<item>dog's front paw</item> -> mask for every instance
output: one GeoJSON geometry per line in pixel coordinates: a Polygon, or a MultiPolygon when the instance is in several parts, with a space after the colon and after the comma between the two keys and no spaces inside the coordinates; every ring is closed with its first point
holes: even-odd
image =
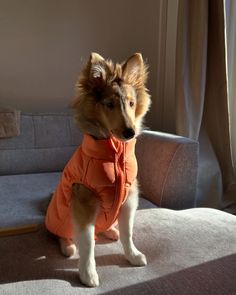
{"type": "Polygon", "coordinates": [[[147,265],[147,260],[145,255],[138,251],[139,252],[134,253],[130,253],[126,255],[127,260],[133,265],[136,266],[143,266],[147,265]]]}
{"type": "Polygon", "coordinates": [[[82,270],[79,272],[80,276],[80,279],[83,284],[89,287],[95,287],[99,286],[99,279],[98,275],[96,271],[96,269],[91,268],[87,268],[89,269],[82,270]]]}

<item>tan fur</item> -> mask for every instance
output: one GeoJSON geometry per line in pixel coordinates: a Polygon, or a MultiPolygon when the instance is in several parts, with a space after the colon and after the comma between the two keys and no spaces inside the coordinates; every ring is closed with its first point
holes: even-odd
{"type": "Polygon", "coordinates": [[[79,225],[81,230],[83,230],[86,226],[88,224],[92,222],[98,210],[99,201],[98,200],[92,191],[87,188],[83,185],[74,184],[72,188],[73,212],[74,210],[73,215],[75,220],[79,225]]]}

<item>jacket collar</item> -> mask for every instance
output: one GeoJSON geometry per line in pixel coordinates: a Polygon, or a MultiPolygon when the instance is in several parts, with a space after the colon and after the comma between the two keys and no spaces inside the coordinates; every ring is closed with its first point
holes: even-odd
{"type": "Polygon", "coordinates": [[[126,142],[119,141],[119,140],[114,137],[113,136],[107,139],[103,140],[98,140],[94,139],[91,135],[85,134],[83,138],[82,147],[82,151],[87,155],[93,158],[100,159],[114,160],[117,156],[119,157],[120,155],[125,153],[125,156],[128,156],[134,154],[136,139],[132,139],[126,142]]]}

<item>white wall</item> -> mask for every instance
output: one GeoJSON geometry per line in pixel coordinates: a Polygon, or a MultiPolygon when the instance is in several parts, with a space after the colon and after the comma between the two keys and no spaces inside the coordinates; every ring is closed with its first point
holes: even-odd
{"type": "Polygon", "coordinates": [[[62,111],[68,107],[74,92],[74,83],[82,65],[88,57],[91,51],[96,51],[105,57],[109,57],[116,61],[122,61],[134,52],[141,52],[150,66],[150,77],[148,85],[154,102],[153,108],[148,117],[148,125],[156,129],[163,125],[162,111],[164,107],[163,100],[166,92],[163,87],[163,76],[165,80],[166,73],[163,69],[166,63],[166,56],[161,53],[165,48],[166,36],[168,32],[166,18],[168,13],[167,0],[150,0],[146,1],[128,0],[113,1],[109,0],[93,1],[75,0],[0,0],[0,105],[14,107],[25,111],[62,111]]]}

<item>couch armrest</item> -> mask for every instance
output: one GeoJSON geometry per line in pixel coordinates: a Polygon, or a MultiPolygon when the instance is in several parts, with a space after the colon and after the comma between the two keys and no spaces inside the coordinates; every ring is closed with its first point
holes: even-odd
{"type": "Polygon", "coordinates": [[[197,182],[198,158],[198,142],[187,138],[158,132],[144,131],[140,137],[138,138],[136,151],[139,169],[138,177],[141,191],[145,198],[159,206],[174,209],[183,209],[190,208],[195,206],[195,201],[197,182]]]}

